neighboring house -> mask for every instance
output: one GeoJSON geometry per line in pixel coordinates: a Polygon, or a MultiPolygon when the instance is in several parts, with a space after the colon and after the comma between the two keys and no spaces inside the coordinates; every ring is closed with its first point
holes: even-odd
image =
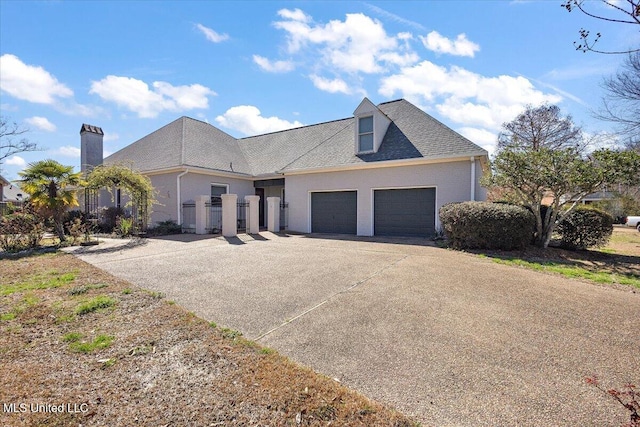
{"type": "Polygon", "coordinates": [[[0,202],[3,202],[4,200],[4,187],[9,185],[10,183],[10,182],[0,175],[0,202]]]}
{"type": "Polygon", "coordinates": [[[260,223],[264,225],[265,197],[277,196],[288,201],[288,229],[292,231],[355,234],[364,236],[379,235],[423,236],[433,235],[439,227],[438,210],[445,203],[486,199],[486,192],[478,183],[489,156],[486,151],[447,127],[404,99],[375,105],[365,98],[349,118],[245,138],[237,139],[206,123],[183,116],[104,159],[105,164],[126,164],[150,177],[160,205],[154,207],[152,222],[171,219],[181,223],[181,205],[202,195],[218,196],[224,193],[261,196],[260,223]]]}
{"type": "Polygon", "coordinates": [[[0,201],[5,202],[21,202],[25,199],[24,194],[20,187],[17,185],[12,183],[4,178],[5,177],[0,176],[0,201]]]}

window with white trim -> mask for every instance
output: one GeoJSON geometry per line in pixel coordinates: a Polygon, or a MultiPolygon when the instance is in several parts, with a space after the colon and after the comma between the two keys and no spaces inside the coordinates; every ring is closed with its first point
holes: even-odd
{"type": "Polygon", "coordinates": [[[221,195],[227,193],[227,186],[225,185],[220,185],[212,184],[211,187],[211,201],[214,202],[221,203],[221,195]]]}
{"type": "Polygon", "coordinates": [[[367,116],[358,118],[358,151],[362,153],[363,152],[369,152],[373,151],[374,147],[373,122],[373,116],[367,116]]]}

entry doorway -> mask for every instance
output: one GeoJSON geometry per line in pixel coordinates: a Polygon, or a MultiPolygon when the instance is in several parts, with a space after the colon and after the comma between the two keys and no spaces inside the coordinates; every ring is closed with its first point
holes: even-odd
{"type": "Polygon", "coordinates": [[[265,193],[264,188],[255,188],[255,195],[256,195],[260,197],[259,204],[259,226],[261,227],[265,227],[265,193]]]}

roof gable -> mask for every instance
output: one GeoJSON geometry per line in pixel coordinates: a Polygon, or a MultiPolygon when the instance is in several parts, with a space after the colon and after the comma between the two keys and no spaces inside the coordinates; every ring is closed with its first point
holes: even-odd
{"type": "Polygon", "coordinates": [[[144,172],[178,167],[191,166],[245,174],[251,174],[250,168],[235,138],[207,123],[186,117],[181,117],[113,154],[105,159],[104,164],[122,163],[130,166],[137,170],[144,172]]]}
{"type": "Polygon", "coordinates": [[[353,117],[266,134],[237,139],[207,123],[183,116],[106,158],[105,164],[123,163],[143,172],[190,166],[257,177],[273,175],[284,172],[311,169],[348,167],[354,165],[382,161],[416,159],[441,159],[468,156],[488,156],[486,151],[403,99],[383,103],[375,106],[366,97],[354,112],[356,116],[361,113],[376,112],[391,121],[376,153],[358,154],[354,151],[354,138],[357,119],[353,117]]]}
{"type": "Polygon", "coordinates": [[[285,167],[283,171],[340,167],[381,161],[415,159],[427,159],[452,158],[464,156],[485,156],[489,154],[483,149],[441,123],[407,101],[403,99],[380,104],[377,108],[391,120],[377,153],[355,155],[352,146],[353,131],[355,124],[355,120],[351,119],[351,133],[347,132],[320,145],[285,167]]]}

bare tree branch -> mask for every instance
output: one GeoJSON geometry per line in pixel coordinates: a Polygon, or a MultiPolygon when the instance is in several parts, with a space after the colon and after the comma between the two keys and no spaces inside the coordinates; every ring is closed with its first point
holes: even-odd
{"type": "Polygon", "coordinates": [[[625,60],[620,70],[614,75],[604,80],[602,86],[607,94],[603,97],[601,110],[595,114],[596,118],[606,121],[612,122],[618,124],[618,134],[622,136],[629,137],[631,144],[640,140],[640,52],[630,53],[625,60]]]}
{"type": "MultiPolygon", "coordinates": [[[[625,0],[628,9],[623,7],[614,2],[606,0],[599,1],[616,13],[616,17],[593,13],[585,7],[586,0],[566,0],[561,6],[569,12],[575,9],[579,10],[584,14],[592,18],[608,22],[625,24],[640,25],[640,0],[625,0]],[[618,18],[621,14],[625,18],[618,18]]],[[[601,37],[603,33],[597,32],[595,38],[590,39],[590,31],[582,28],[579,30],[580,42],[574,42],[575,49],[584,52],[592,51],[590,52],[605,54],[621,54],[639,52],[640,48],[635,49],[631,48],[626,50],[614,51],[606,51],[595,49],[594,47],[601,37]]],[[[592,5],[597,2],[587,2],[592,5]]]]}
{"type": "Polygon", "coordinates": [[[15,122],[11,122],[10,119],[4,116],[0,116],[0,164],[2,164],[5,159],[15,154],[23,152],[39,150],[37,144],[28,140],[20,136],[30,131],[29,128],[20,125],[15,122]]]}

